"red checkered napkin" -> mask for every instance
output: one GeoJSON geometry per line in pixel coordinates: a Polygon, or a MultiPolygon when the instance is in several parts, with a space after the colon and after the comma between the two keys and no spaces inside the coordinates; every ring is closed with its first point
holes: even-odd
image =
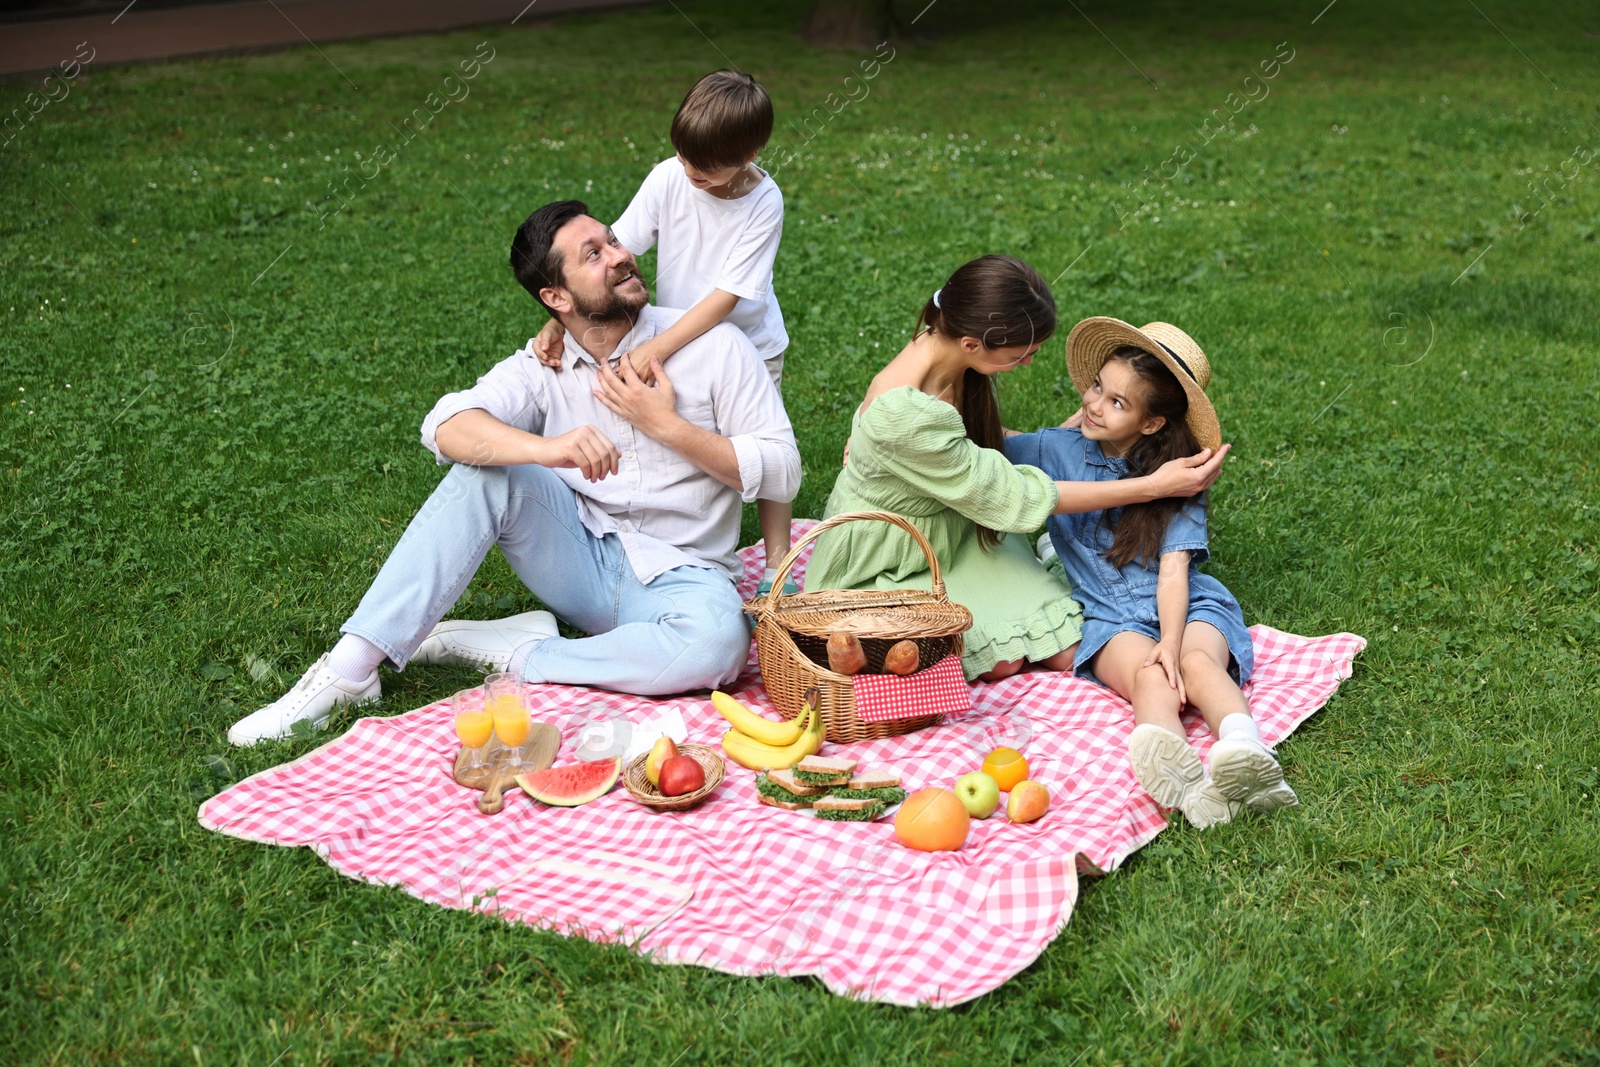
{"type": "Polygon", "coordinates": [[[932,666],[908,676],[888,674],[857,675],[852,678],[856,715],[862,722],[877,722],[936,714],[960,714],[972,708],[972,692],[965,681],[959,658],[950,654],[932,666]]]}

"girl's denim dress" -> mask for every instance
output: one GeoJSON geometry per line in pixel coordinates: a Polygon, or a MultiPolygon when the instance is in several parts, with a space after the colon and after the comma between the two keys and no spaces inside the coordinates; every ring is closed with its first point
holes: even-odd
{"type": "MultiPolygon", "coordinates": [[[[1074,662],[1075,674],[1097,681],[1089,667],[1094,657],[1115,634],[1128,630],[1160,641],[1157,590],[1158,569],[1135,562],[1115,568],[1106,558],[1122,508],[1112,510],[1051,516],[1048,525],[1051,540],[1085,614],[1082,637],[1074,662]]],[[[1189,573],[1190,601],[1188,620],[1209,622],[1223,634],[1230,652],[1229,673],[1238,685],[1246,684],[1253,670],[1253,645],[1238,602],[1218,580],[1199,571],[1198,565],[1208,559],[1206,507],[1203,493],[1176,512],[1165,533],[1161,553],[1184,550],[1191,552],[1189,573]]],[[[1005,452],[1013,463],[1037,466],[1054,479],[1065,481],[1108,481],[1122,478],[1127,468],[1124,460],[1105,456],[1098,443],[1085,438],[1079,429],[1055,427],[1006,439],[1005,452]]]]}

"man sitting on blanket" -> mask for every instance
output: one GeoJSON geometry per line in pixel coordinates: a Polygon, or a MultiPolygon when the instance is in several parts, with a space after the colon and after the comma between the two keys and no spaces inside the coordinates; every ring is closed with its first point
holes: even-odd
{"type": "Polygon", "coordinates": [[[652,307],[634,257],[576,200],[542,206],[521,226],[512,243],[511,266],[518,280],[567,330],[562,373],[541,365],[530,343],[488,371],[473,388],[442,397],[422,424],[422,442],[452,468],[407,528],[330,652],[321,657],[285,696],[232,725],[228,739],[237,746],[288,736],[298,721],[321,727],[335,707],[379,698],[378,666],[454,662],[519,672],[526,681],[594,686],[646,696],[725,685],[746,662],[749,636],[735,589],[741,500],[793,500],[801,478],[800,458],[790,422],[756,351],[738,327],[722,323],[682,347],[669,378],[658,363],[647,386],[623,355],[668,328],[683,312],[652,307]],[[550,608],[492,621],[441,622],[495,543],[524,583],[550,608]],[[556,614],[591,636],[571,640],[557,635],[556,614]]]}

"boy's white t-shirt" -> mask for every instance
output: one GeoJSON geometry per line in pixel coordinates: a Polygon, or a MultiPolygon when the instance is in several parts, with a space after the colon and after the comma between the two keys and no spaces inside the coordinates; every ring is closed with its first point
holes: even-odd
{"type": "Polygon", "coordinates": [[[765,171],[756,187],[744,196],[730,200],[717,197],[692,185],[675,155],[654,166],[612,231],[623,246],[637,256],[658,245],[655,302],[658,306],[688,310],[717,288],[741,298],[725,320],[742,329],[765,361],[781,356],[788,346],[788,337],[773,287],[773,266],[782,231],[783,201],[779,187],[765,171]]]}

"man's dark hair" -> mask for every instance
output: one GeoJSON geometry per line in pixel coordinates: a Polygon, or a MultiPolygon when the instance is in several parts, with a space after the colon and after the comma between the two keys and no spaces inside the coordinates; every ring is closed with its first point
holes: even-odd
{"type": "Polygon", "coordinates": [[[670,126],[670,138],[676,152],[688,164],[702,170],[716,170],[743,165],[767,144],[773,129],[773,107],[765,90],[749,75],[739,71],[721,70],[704,76],[687,92],[670,126]]]}
{"type": "Polygon", "coordinates": [[[564,200],[547,204],[535,210],[519,228],[511,244],[510,265],[517,280],[553,317],[555,313],[540,295],[540,289],[565,285],[561,255],[553,247],[554,236],[568,222],[574,218],[590,214],[586,204],[578,200],[564,200]]]}

